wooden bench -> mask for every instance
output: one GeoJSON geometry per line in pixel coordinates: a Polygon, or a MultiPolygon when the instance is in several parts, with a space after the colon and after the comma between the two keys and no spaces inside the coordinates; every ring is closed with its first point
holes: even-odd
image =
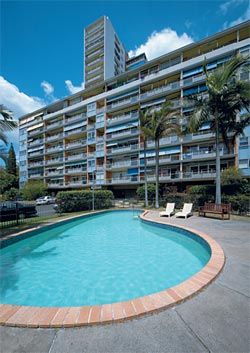
{"type": "Polygon", "coordinates": [[[221,204],[209,203],[205,203],[205,205],[199,208],[199,216],[203,216],[206,217],[206,214],[218,214],[222,216],[222,220],[226,219],[230,219],[231,208],[231,204],[221,204]],[[224,217],[227,216],[227,218],[224,217]]]}

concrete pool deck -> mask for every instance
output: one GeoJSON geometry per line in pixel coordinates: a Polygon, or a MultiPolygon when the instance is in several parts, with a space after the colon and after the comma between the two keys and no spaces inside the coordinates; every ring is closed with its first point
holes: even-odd
{"type": "MultiPolygon", "coordinates": [[[[212,236],[223,248],[227,259],[225,267],[219,277],[203,291],[196,296],[179,305],[155,314],[122,323],[103,326],[77,328],[73,329],[29,329],[5,327],[0,327],[0,346],[1,352],[61,352],[104,352],[124,353],[131,352],[239,352],[248,352],[250,348],[248,336],[249,326],[248,314],[249,310],[249,287],[250,223],[241,221],[224,221],[194,217],[185,220],[172,218],[169,220],[164,218],[164,222],[192,228],[212,236]]],[[[157,213],[152,211],[149,217],[158,220],[157,213]]]]}

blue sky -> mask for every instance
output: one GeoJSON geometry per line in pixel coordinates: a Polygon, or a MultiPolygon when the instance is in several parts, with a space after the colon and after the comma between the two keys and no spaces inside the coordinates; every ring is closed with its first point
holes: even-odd
{"type": "Polygon", "coordinates": [[[139,52],[144,49],[151,58],[207,36],[245,20],[249,18],[249,4],[247,0],[203,1],[107,1],[1,1],[1,49],[0,102],[5,104],[13,111],[16,118],[23,114],[34,110],[43,105],[74,92],[83,87],[83,28],[104,14],[109,16],[118,35],[128,51],[139,52]]]}

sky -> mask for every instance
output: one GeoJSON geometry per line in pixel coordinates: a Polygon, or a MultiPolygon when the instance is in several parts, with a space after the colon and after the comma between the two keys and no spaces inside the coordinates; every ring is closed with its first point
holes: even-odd
{"type": "MultiPolygon", "coordinates": [[[[124,1],[59,1],[1,1],[0,5],[1,26],[0,39],[1,43],[0,80],[0,103],[5,105],[12,110],[16,119],[23,115],[84,88],[83,65],[83,29],[92,22],[102,15],[108,15],[120,39],[131,56],[145,51],[149,60],[158,56],[244,21],[250,18],[249,0],[201,1],[177,1],[141,1],[130,0],[124,1]]],[[[11,138],[16,138],[17,134],[12,134],[11,138]]]]}

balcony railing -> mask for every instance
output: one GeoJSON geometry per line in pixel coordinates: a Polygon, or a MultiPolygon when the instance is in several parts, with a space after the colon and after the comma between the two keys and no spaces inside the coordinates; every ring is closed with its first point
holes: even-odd
{"type": "Polygon", "coordinates": [[[106,137],[107,139],[108,140],[118,138],[126,136],[134,135],[139,134],[139,129],[126,129],[128,130],[123,130],[109,134],[108,133],[106,137]]]}
{"type": "Polygon", "coordinates": [[[194,83],[205,80],[206,79],[206,75],[202,74],[200,75],[184,79],[183,79],[182,83],[183,81],[183,86],[186,86],[191,84],[194,83]]]}
{"type": "Polygon", "coordinates": [[[140,98],[143,99],[147,98],[148,97],[162,93],[163,93],[180,88],[180,82],[178,81],[171,83],[167,85],[162,86],[146,92],[140,95],[140,98]]]}
{"type": "Polygon", "coordinates": [[[139,161],[138,159],[136,160],[126,160],[118,162],[114,162],[109,164],[107,164],[107,168],[111,169],[114,168],[118,168],[122,167],[120,168],[126,167],[137,166],[139,165],[139,161]]]}
{"type": "Polygon", "coordinates": [[[63,121],[62,120],[60,121],[53,123],[47,125],[46,128],[48,130],[60,127],[63,125],[63,121]]]}
{"type": "Polygon", "coordinates": [[[51,165],[61,163],[64,161],[63,157],[59,158],[55,158],[45,161],[46,166],[47,165],[51,165]]]}
{"type": "Polygon", "coordinates": [[[65,169],[65,173],[68,174],[73,174],[86,173],[87,171],[87,169],[85,168],[67,168],[69,169],[65,169]]]}
{"type": "Polygon", "coordinates": [[[35,174],[30,174],[29,177],[31,179],[39,178],[43,177],[43,173],[33,173],[35,174]]]}
{"type": "Polygon", "coordinates": [[[64,147],[62,146],[57,146],[55,147],[47,148],[46,151],[46,153],[50,153],[59,152],[64,150],[64,147]]]}
{"type": "Polygon", "coordinates": [[[198,179],[211,178],[215,178],[216,176],[216,172],[210,171],[204,171],[202,172],[183,172],[183,179],[198,179]]]}
{"type": "Polygon", "coordinates": [[[121,178],[115,177],[111,179],[108,179],[107,182],[109,184],[121,184],[134,183],[139,182],[139,176],[126,176],[122,177],[119,177],[121,178]]]}
{"type": "Polygon", "coordinates": [[[81,133],[86,132],[87,128],[86,130],[86,125],[85,127],[79,128],[78,129],[74,129],[67,131],[64,132],[65,137],[67,137],[67,136],[81,133]]]}
{"type": "Polygon", "coordinates": [[[40,133],[44,132],[44,128],[42,126],[41,128],[32,130],[28,132],[28,135],[31,136],[38,134],[42,134],[40,133]]]}
{"type": "Polygon", "coordinates": [[[139,116],[138,112],[132,112],[128,114],[124,114],[116,117],[113,117],[107,120],[107,125],[109,126],[121,123],[125,121],[126,121],[130,120],[134,118],[134,119],[139,117],[139,116]]]}
{"type": "Polygon", "coordinates": [[[37,140],[30,142],[28,142],[28,145],[29,147],[37,145],[43,144],[44,140],[42,139],[37,139],[37,140]]]}
{"type": "Polygon", "coordinates": [[[31,163],[29,163],[28,168],[30,168],[42,166],[44,165],[44,163],[42,160],[41,162],[31,163]]]}
{"type": "Polygon", "coordinates": [[[107,153],[117,154],[120,153],[124,153],[132,151],[135,151],[139,149],[139,145],[137,144],[132,144],[134,145],[130,145],[125,147],[116,147],[107,149],[107,153]]]}
{"type": "Polygon", "coordinates": [[[123,106],[123,105],[135,103],[139,100],[139,96],[135,96],[128,98],[114,102],[107,106],[107,111],[111,110],[117,107],[123,106]]]}
{"type": "Polygon", "coordinates": [[[65,185],[64,184],[63,182],[59,183],[49,183],[47,184],[49,188],[61,188],[65,185]]]}
{"type": "Polygon", "coordinates": [[[66,145],[65,146],[66,149],[69,149],[79,147],[86,146],[86,140],[77,142],[71,143],[69,143],[66,145]]]}
{"type": "Polygon", "coordinates": [[[36,156],[40,156],[44,154],[44,151],[42,150],[37,150],[39,151],[29,152],[28,153],[28,158],[36,156]]]}
{"type": "Polygon", "coordinates": [[[83,186],[87,184],[87,181],[85,180],[80,180],[76,181],[70,181],[66,182],[66,186],[71,187],[79,187],[83,186]]]}
{"type": "Polygon", "coordinates": [[[63,169],[55,171],[46,171],[45,174],[47,176],[59,176],[63,174],[63,169]]]}
{"type": "MultiPolygon", "coordinates": [[[[71,124],[75,122],[82,121],[82,120],[84,121],[85,120],[87,115],[85,114],[87,113],[83,113],[81,114],[75,115],[69,118],[65,119],[65,125],[71,124]]],[[[87,124],[87,121],[86,122],[87,124]]]]}
{"type": "Polygon", "coordinates": [[[87,155],[83,153],[79,154],[68,156],[65,157],[65,162],[67,161],[82,160],[87,158],[87,155]]]}
{"type": "Polygon", "coordinates": [[[61,132],[60,134],[56,134],[51,136],[46,137],[45,141],[46,139],[46,141],[50,141],[58,139],[63,137],[63,135],[61,132]]]}

